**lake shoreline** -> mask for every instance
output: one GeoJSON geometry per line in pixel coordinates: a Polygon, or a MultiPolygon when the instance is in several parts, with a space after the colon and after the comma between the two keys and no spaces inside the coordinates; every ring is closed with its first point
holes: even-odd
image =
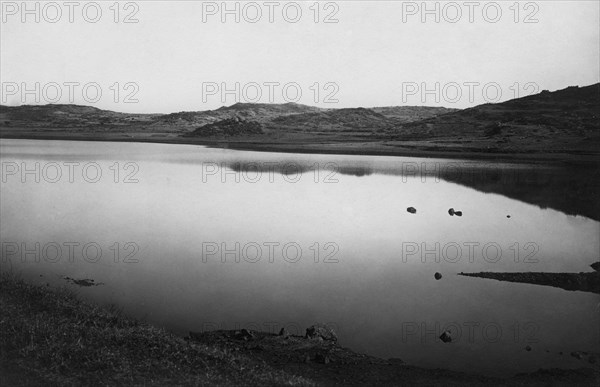
{"type": "Polygon", "coordinates": [[[119,133],[114,135],[101,135],[87,134],[75,135],[63,132],[53,133],[44,132],[36,133],[19,133],[11,130],[8,134],[0,132],[0,139],[46,140],[73,141],[147,143],[189,145],[197,145],[225,149],[262,152],[312,154],[350,155],[363,156],[381,156],[447,159],[457,159],[475,161],[485,161],[503,163],[521,163],[566,166],[587,166],[596,168],[600,166],[600,160],[599,155],[582,152],[578,154],[565,152],[550,152],[546,153],[526,152],[503,153],[492,150],[475,149],[462,146],[448,147],[433,147],[427,143],[406,145],[388,145],[381,141],[368,141],[362,142],[350,141],[328,142],[284,142],[262,141],[258,138],[236,140],[214,139],[201,139],[194,137],[175,136],[139,135],[119,133]]]}
{"type": "Polygon", "coordinates": [[[491,279],[501,281],[532,284],[542,286],[549,286],[562,289],[569,291],[579,291],[600,294],[600,273],[598,269],[600,262],[591,265],[595,271],[591,272],[569,273],[535,272],[489,272],[467,273],[461,272],[457,275],[475,278],[491,279]]]}
{"type": "Polygon", "coordinates": [[[321,338],[310,338],[245,331],[214,331],[191,335],[188,340],[125,316],[115,308],[101,307],[80,300],[72,291],[28,284],[11,276],[3,275],[0,281],[0,308],[3,318],[0,322],[1,353],[0,382],[4,385],[23,384],[122,384],[125,380],[129,384],[159,385],[163,384],[194,385],[202,384],[221,385],[293,385],[297,386],[362,384],[395,385],[399,383],[438,385],[472,385],[486,383],[497,385],[544,385],[560,383],[565,384],[594,385],[600,378],[600,371],[592,368],[540,370],[532,373],[520,374],[508,379],[500,379],[439,369],[427,369],[406,365],[399,359],[382,359],[357,353],[321,338]]]}

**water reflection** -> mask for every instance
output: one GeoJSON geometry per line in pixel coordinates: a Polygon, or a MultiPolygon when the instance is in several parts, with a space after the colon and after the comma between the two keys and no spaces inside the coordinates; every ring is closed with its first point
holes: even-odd
{"type": "MultiPolygon", "coordinates": [[[[570,174],[558,174],[555,167],[484,163],[473,161],[384,157],[245,152],[180,145],[13,140],[1,140],[2,166],[32,167],[39,162],[42,172],[38,183],[18,172],[7,176],[0,188],[0,237],[2,241],[2,271],[11,268],[32,281],[64,286],[64,278],[91,279],[104,285],[80,288],[81,295],[99,302],[119,304],[125,312],[179,332],[196,331],[214,325],[232,328],[249,324],[306,327],[316,322],[334,322],[342,345],[382,357],[398,357],[411,364],[501,375],[553,367],[582,367],[578,360],[559,356],[559,352],[594,351],[600,340],[597,295],[551,288],[462,277],[457,272],[502,271],[574,272],[590,270],[589,265],[598,259],[600,224],[589,218],[568,216],[559,209],[565,201],[543,186],[563,183],[570,174]],[[97,163],[105,174],[95,183],[79,178],[49,182],[42,169],[49,163],[97,163]],[[45,254],[53,243],[63,246],[77,242],[74,256],[48,260],[45,254]],[[113,174],[129,162],[137,165],[136,183],[128,184],[113,174]],[[451,345],[440,342],[436,331],[450,325],[463,331],[451,345]],[[103,252],[95,261],[81,252],[87,243],[96,243],[103,252]],[[136,243],[136,261],[126,261],[126,243],[136,243]],[[296,260],[293,248],[283,254],[285,244],[299,246],[303,254],[296,260]],[[256,259],[249,247],[263,246],[261,259],[256,259]],[[460,218],[447,215],[450,207],[464,212],[460,218]],[[537,206],[552,203],[558,211],[537,206]],[[410,205],[418,210],[416,214],[406,213],[410,205]],[[433,279],[436,272],[444,274],[440,281],[433,279]],[[530,353],[524,350],[526,344],[535,348],[530,353]],[[334,250],[333,260],[325,259],[334,250]],[[514,200],[511,195],[528,199],[514,200]]],[[[587,194],[569,183],[560,189],[575,188],[575,196],[587,194]]],[[[581,198],[576,211],[584,212],[581,198]]]]}
{"type": "Polygon", "coordinates": [[[550,166],[449,160],[405,161],[397,162],[384,157],[378,162],[369,163],[364,161],[343,160],[342,156],[342,160],[321,163],[310,160],[295,159],[287,162],[259,162],[236,159],[223,161],[219,166],[243,173],[276,173],[288,175],[313,172],[318,169],[334,172],[340,175],[361,177],[377,174],[415,178],[423,182],[443,180],[460,184],[487,193],[494,193],[544,208],[552,208],[570,215],[580,215],[600,221],[600,203],[597,199],[600,195],[600,169],[594,165],[562,166],[550,166]]]}

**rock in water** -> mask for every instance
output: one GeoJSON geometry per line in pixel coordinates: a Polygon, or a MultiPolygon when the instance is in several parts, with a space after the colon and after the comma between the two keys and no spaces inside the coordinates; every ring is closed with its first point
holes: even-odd
{"type": "Polygon", "coordinates": [[[418,211],[413,207],[408,207],[407,209],[407,213],[408,212],[412,214],[414,214],[418,211]]]}
{"type": "Polygon", "coordinates": [[[327,341],[337,342],[338,339],[336,333],[329,327],[323,324],[316,324],[306,329],[306,338],[313,339],[319,339],[327,341]]]}
{"type": "Polygon", "coordinates": [[[434,276],[434,277],[436,280],[440,280],[442,277],[441,273],[437,272],[436,272],[434,276]]]}
{"type": "Polygon", "coordinates": [[[525,350],[529,352],[530,351],[532,350],[531,346],[527,345],[525,348],[525,350]]]}
{"type": "Polygon", "coordinates": [[[455,211],[454,215],[455,214],[457,216],[461,217],[462,215],[462,211],[455,211]]]}
{"type": "Polygon", "coordinates": [[[505,217],[510,218],[511,218],[511,215],[508,215],[505,217]]]}
{"type": "Polygon", "coordinates": [[[447,330],[442,333],[443,334],[439,337],[444,343],[448,343],[452,341],[451,332],[448,330],[447,330]]]}
{"type": "Polygon", "coordinates": [[[600,262],[596,262],[590,265],[595,271],[600,271],[600,262]]]}
{"type": "Polygon", "coordinates": [[[455,214],[455,210],[452,208],[451,207],[448,211],[448,212],[450,216],[454,216],[455,214]]]}

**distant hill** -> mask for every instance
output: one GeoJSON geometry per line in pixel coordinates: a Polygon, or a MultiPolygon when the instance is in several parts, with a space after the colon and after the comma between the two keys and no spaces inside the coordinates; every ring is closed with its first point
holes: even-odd
{"type": "Polygon", "coordinates": [[[101,132],[106,133],[134,132],[139,133],[171,133],[179,135],[214,138],[263,134],[267,137],[276,133],[280,137],[290,133],[354,132],[362,136],[370,136],[377,132],[392,131],[398,125],[456,110],[452,109],[425,107],[401,107],[326,109],[294,103],[272,104],[237,103],[230,106],[224,106],[215,110],[182,112],[166,114],[132,114],[113,112],[87,106],[50,104],[46,105],[0,106],[0,127],[69,129],[80,134],[101,132]],[[232,125],[231,119],[249,121],[259,123],[264,132],[239,130],[218,130],[232,125]],[[206,130],[196,130],[205,125],[214,125],[206,130]]]}
{"type": "Polygon", "coordinates": [[[122,113],[104,110],[89,106],[62,104],[50,104],[46,105],[24,105],[15,107],[0,105],[0,126],[23,127],[23,128],[36,127],[58,127],[62,128],[77,127],[89,127],[109,125],[116,126],[130,126],[133,124],[146,124],[154,122],[155,118],[161,115],[153,114],[132,114],[122,113]]]}
{"type": "Polygon", "coordinates": [[[542,93],[497,104],[486,104],[405,124],[399,129],[395,138],[401,140],[447,139],[452,141],[461,140],[474,142],[487,143],[487,147],[502,150],[511,150],[544,149],[548,151],[557,151],[578,149],[585,150],[600,145],[600,83],[585,87],[570,87],[555,92],[543,91],[542,93]]]}
{"type": "Polygon", "coordinates": [[[572,87],[553,92],[545,91],[539,94],[495,104],[486,104],[463,110],[434,107],[400,106],[361,108],[324,109],[295,103],[277,104],[238,103],[213,110],[157,114],[132,114],[112,112],[86,106],[68,105],[20,106],[16,107],[0,106],[0,137],[38,138],[51,135],[60,138],[75,136],[81,139],[88,137],[158,141],[162,138],[169,141],[225,143],[229,142],[299,146],[320,144],[323,148],[343,144],[347,149],[349,144],[361,151],[368,142],[377,151],[391,153],[412,151],[484,154],[566,154],[592,158],[600,147],[600,84],[583,87],[572,87]]]}
{"type": "Polygon", "coordinates": [[[190,136],[202,136],[206,137],[211,136],[228,136],[251,135],[258,135],[263,134],[263,127],[259,122],[247,120],[237,117],[236,117],[218,121],[214,123],[204,125],[187,135],[190,136]]]}
{"type": "Polygon", "coordinates": [[[440,107],[410,106],[393,106],[389,107],[379,107],[371,108],[374,112],[379,113],[388,118],[393,119],[400,123],[405,123],[418,121],[437,116],[457,111],[460,109],[455,109],[440,107]]]}

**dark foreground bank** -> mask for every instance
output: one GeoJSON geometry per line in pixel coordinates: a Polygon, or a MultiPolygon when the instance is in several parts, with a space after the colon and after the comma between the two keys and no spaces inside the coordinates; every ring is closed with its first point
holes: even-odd
{"type": "Polygon", "coordinates": [[[355,353],[338,345],[334,340],[323,339],[316,331],[312,338],[244,331],[238,332],[221,331],[193,334],[185,339],[138,321],[125,317],[114,308],[101,307],[78,300],[71,291],[27,284],[8,276],[0,278],[0,386],[25,385],[289,385],[294,386],[327,385],[478,385],[482,384],[505,385],[596,385],[600,378],[598,370],[589,369],[571,370],[543,370],[505,380],[441,370],[430,370],[406,365],[397,359],[386,360],[355,353]]]}

